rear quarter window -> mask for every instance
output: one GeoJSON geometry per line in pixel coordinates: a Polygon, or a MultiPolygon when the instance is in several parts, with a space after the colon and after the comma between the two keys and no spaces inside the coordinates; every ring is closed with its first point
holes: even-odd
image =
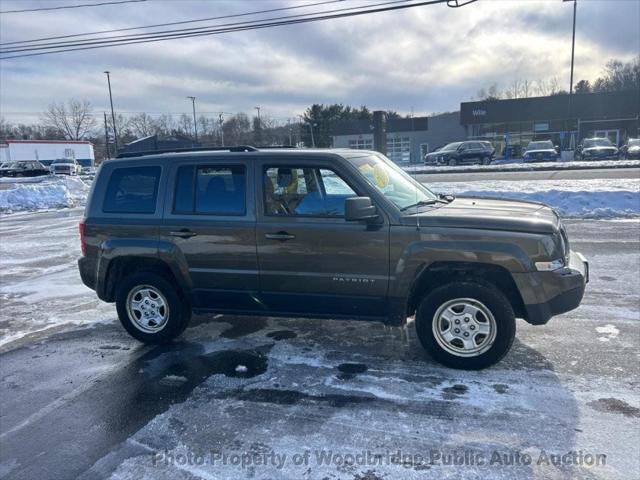
{"type": "Polygon", "coordinates": [[[142,213],[151,214],[155,213],[159,181],[161,170],[158,166],[118,168],[113,171],[109,180],[103,204],[103,211],[107,213],[142,213]]]}

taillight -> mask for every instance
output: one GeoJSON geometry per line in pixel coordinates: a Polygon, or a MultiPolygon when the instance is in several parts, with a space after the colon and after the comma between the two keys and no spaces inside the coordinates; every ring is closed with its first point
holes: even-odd
{"type": "Polygon", "coordinates": [[[79,229],[80,239],[82,257],[86,255],[86,251],[85,230],[85,219],[82,219],[79,224],[79,229]]]}

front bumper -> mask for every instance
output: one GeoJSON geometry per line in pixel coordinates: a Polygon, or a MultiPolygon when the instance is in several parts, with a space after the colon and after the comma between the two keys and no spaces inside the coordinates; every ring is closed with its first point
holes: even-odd
{"type": "Polygon", "coordinates": [[[529,323],[536,325],[546,324],[551,317],[570,311],[578,307],[583,297],[586,285],[589,280],[589,264],[583,255],[578,252],[571,251],[569,255],[569,266],[552,272],[533,272],[518,274],[514,274],[514,279],[523,297],[525,314],[525,320],[529,323]]]}
{"type": "Polygon", "coordinates": [[[620,157],[618,153],[609,153],[605,154],[601,154],[581,155],[581,159],[585,161],[589,161],[608,160],[618,160],[620,157]]]}

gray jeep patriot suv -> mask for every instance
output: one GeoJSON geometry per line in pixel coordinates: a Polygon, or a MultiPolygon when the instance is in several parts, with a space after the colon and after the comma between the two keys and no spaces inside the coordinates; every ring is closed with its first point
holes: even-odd
{"type": "Polygon", "coordinates": [[[258,149],[245,147],[223,151],[198,151],[146,155],[104,161],[97,174],[80,228],[83,257],[78,261],[82,280],[104,301],[115,302],[122,325],[135,338],[146,343],[164,343],[182,334],[193,311],[294,317],[374,320],[399,327],[414,313],[418,339],[436,360],[454,368],[479,369],[499,361],[508,351],[514,339],[516,316],[537,325],[579,306],[588,278],[588,264],[579,253],[571,251],[564,227],[554,210],[540,203],[436,195],[378,152],[355,150],[258,149]]]}

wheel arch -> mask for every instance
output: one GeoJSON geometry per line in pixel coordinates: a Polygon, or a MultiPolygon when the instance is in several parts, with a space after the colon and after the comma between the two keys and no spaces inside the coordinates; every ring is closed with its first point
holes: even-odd
{"type": "Polygon", "coordinates": [[[99,297],[108,302],[115,301],[117,286],[124,278],[137,272],[146,271],[157,273],[167,278],[174,285],[182,296],[184,293],[180,287],[180,283],[167,263],[160,259],[151,257],[145,257],[125,255],[114,258],[108,264],[104,278],[103,285],[99,297]]]}
{"type": "Polygon", "coordinates": [[[417,276],[411,288],[407,301],[407,317],[415,313],[421,298],[434,288],[456,281],[479,279],[492,285],[498,289],[506,296],[518,318],[524,318],[526,314],[522,297],[510,272],[505,268],[498,265],[484,263],[441,261],[426,265],[417,276]]]}

